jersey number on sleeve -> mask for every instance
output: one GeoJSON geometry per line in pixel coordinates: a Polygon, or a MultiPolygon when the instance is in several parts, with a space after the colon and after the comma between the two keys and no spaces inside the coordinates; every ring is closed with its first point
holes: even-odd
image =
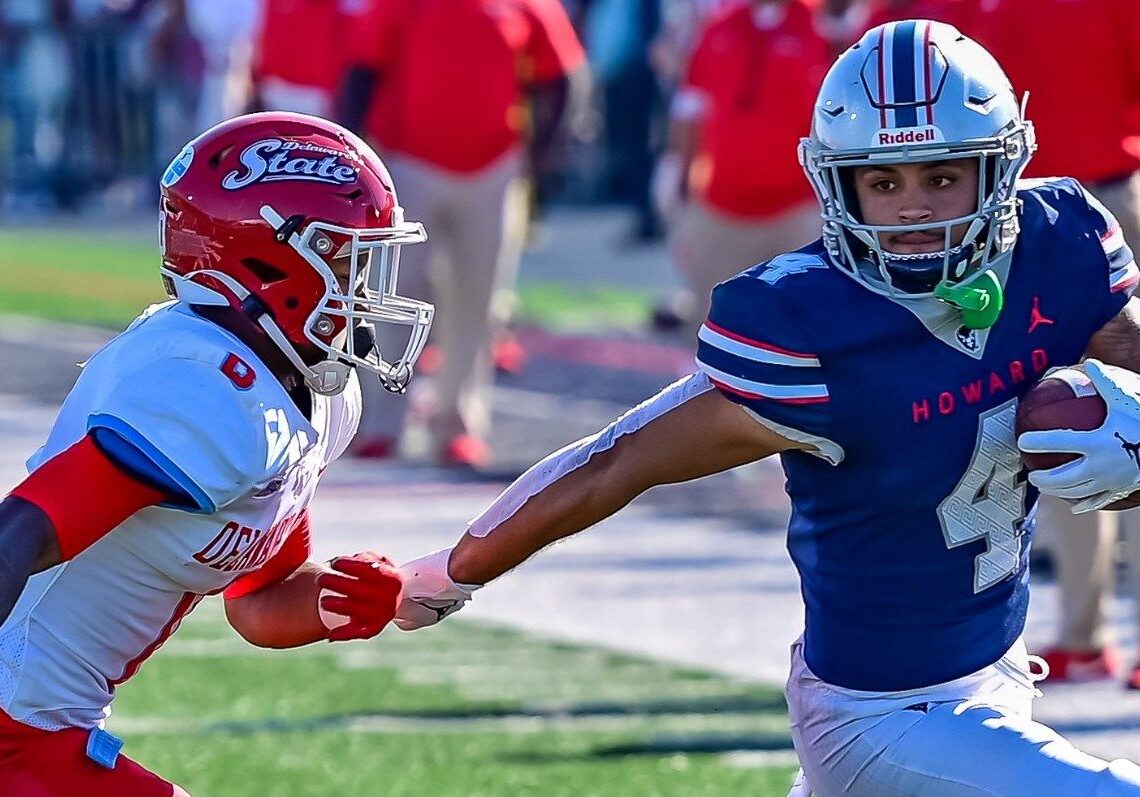
{"type": "Polygon", "coordinates": [[[975,558],[974,592],[978,593],[997,583],[1016,571],[1021,554],[1021,539],[1025,524],[1024,504],[1026,484],[1020,477],[1022,463],[1015,442],[1014,427],[1017,399],[1011,400],[980,415],[977,440],[972,458],[964,475],[955,488],[940,504],[937,511],[947,546],[952,548],[984,538],[988,549],[975,558]]]}

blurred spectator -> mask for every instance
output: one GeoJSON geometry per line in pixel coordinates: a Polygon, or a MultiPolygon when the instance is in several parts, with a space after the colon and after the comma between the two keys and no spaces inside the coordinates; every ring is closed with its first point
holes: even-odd
{"type": "Polygon", "coordinates": [[[812,5],[805,0],[754,0],[716,15],[700,35],[684,81],[672,102],[669,152],[658,167],[655,190],[659,203],[676,222],[670,236],[670,250],[691,291],[693,306],[686,314],[692,331],[704,320],[712,287],[744,268],[785,251],[794,250],[818,236],[820,228],[819,207],[797,160],[798,139],[808,132],[815,95],[831,60],[830,45],[817,28],[812,5]]]}
{"type": "Polygon", "coordinates": [[[650,60],[659,82],[670,95],[680,84],[683,79],[689,58],[696,44],[697,37],[711,18],[723,12],[726,8],[740,4],[746,0],[662,0],[662,19],[658,37],[650,44],[650,60]]]}
{"type": "Polygon", "coordinates": [[[144,30],[149,31],[149,51],[147,61],[155,73],[163,77],[155,86],[155,143],[151,169],[157,177],[185,142],[188,130],[194,125],[198,108],[205,63],[201,45],[190,29],[184,0],[166,0],[153,4],[144,22],[144,30]]]}
{"type": "Polygon", "coordinates": [[[195,132],[200,132],[223,120],[242,113],[248,105],[250,88],[248,78],[252,46],[251,42],[259,0],[184,0],[190,29],[201,45],[204,57],[203,79],[195,123],[195,132]]]}
{"type": "Polygon", "coordinates": [[[154,75],[148,60],[148,30],[145,24],[165,0],[72,0],[69,45],[73,80],[64,127],[64,167],[69,170],[69,190],[74,202],[86,195],[98,195],[97,208],[113,213],[135,210],[157,199],[157,186],[153,183],[155,146],[153,117],[154,75]]]}
{"type": "MultiPolygon", "coordinates": [[[[1027,170],[1027,176],[1071,175],[1078,178],[1117,217],[1126,241],[1134,250],[1140,245],[1140,158],[1125,147],[1125,138],[1137,132],[1127,113],[1140,104],[1140,4],[1129,0],[982,0],[975,33],[1004,67],[1018,92],[1029,92],[1028,116],[1036,126],[1039,150],[1027,170]]],[[[1039,525],[1052,539],[1061,597],[1060,635],[1056,646],[1044,654],[1055,680],[1078,680],[1115,675],[1119,657],[1111,641],[1106,610],[1113,592],[1115,555],[1113,550],[1119,526],[1127,526],[1127,549],[1131,587],[1140,613],[1140,522],[1135,512],[1073,515],[1066,503],[1043,495],[1039,510],[1039,525]]],[[[1140,668],[1133,669],[1127,685],[1140,689],[1140,668]]]]}
{"type": "Polygon", "coordinates": [[[0,4],[0,118],[6,117],[10,122],[8,130],[0,133],[0,197],[4,212],[46,211],[54,208],[61,187],[62,131],[69,80],[66,45],[63,34],[70,17],[66,0],[3,0],[0,4]]]}
{"type": "Polygon", "coordinates": [[[606,161],[607,196],[634,207],[637,216],[630,237],[632,242],[657,240],[662,233],[650,197],[650,183],[653,167],[652,121],[660,106],[661,98],[656,77],[650,65],[650,43],[657,37],[661,22],[660,0],[591,0],[586,9],[584,37],[591,70],[602,96],[606,161]]]}
{"type": "MultiPolygon", "coordinates": [[[[525,0],[507,5],[490,0],[376,0],[352,32],[350,65],[339,100],[338,115],[350,128],[363,129],[374,139],[399,188],[399,198],[409,217],[426,224],[430,242],[404,252],[400,273],[402,290],[413,298],[435,297],[442,362],[435,381],[435,406],[428,424],[436,451],[444,463],[477,467],[489,462],[491,343],[509,315],[525,223],[522,151],[528,131],[539,150],[551,141],[565,101],[569,74],[583,62],[582,49],[559,0],[525,0]],[[523,110],[527,92],[534,96],[533,106],[542,108],[529,126],[523,110]]],[[[368,384],[357,455],[384,456],[393,453],[403,432],[407,402],[368,384]]],[[[395,341],[381,335],[380,351],[392,348],[395,341]]]]}
{"type": "Polygon", "coordinates": [[[868,4],[866,30],[884,23],[906,19],[928,19],[951,24],[967,35],[975,38],[979,34],[976,18],[976,8],[977,0],[873,0],[868,4]]]}
{"type": "Polygon", "coordinates": [[[283,110],[328,117],[333,113],[335,93],[343,76],[348,56],[345,45],[346,33],[365,11],[364,0],[262,0],[254,40],[252,79],[253,87],[252,107],[259,110],[283,110]]]}

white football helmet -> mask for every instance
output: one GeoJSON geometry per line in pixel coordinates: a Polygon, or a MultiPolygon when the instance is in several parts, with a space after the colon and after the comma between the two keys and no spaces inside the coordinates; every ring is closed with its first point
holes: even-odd
{"type": "Polygon", "coordinates": [[[971,283],[1014,246],[1019,229],[1016,184],[1036,148],[1033,128],[1001,67],[985,49],[950,25],[926,20],[905,20],[873,28],[837,59],[825,78],[815,106],[810,136],[801,140],[800,160],[822,206],[823,240],[836,265],[874,291],[895,296],[948,298],[946,292],[971,283]],[[862,219],[850,175],[856,166],[936,161],[976,157],[978,163],[979,185],[976,210],[965,217],[917,225],[870,225],[862,219]],[[941,232],[946,243],[940,253],[892,254],[883,250],[883,235],[920,230],[941,232]],[[952,228],[965,224],[967,232],[959,244],[952,247],[952,228]]]}

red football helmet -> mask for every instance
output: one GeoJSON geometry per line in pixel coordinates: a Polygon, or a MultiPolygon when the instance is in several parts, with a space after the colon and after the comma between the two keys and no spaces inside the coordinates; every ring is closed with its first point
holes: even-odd
{"type": "Polygon", "coordinates": [[[326,395],[342,391],[353,366],[375,372],[388,390],[403,391],[426,340],[434,312],[433,305],[396,294],[400,246],[427,240],[419,222],[405,222],[389,173],[372,149],[351,132],[327,120],[298,114],[273,112],[245,115],[221,123],[195,138],[176,156],[162,177],[161,238],[164,282],[171,295],[190,304],[230,305],[250,315],[300,371],[311,388],[326,395]],[[394,323],[412,327],[405,351],[396,359],[376,350],[373,324],[394,323]]]}

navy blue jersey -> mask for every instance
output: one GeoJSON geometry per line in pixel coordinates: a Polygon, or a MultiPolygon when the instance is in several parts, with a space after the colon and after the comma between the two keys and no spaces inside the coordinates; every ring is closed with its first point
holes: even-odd
{"type": "Polygon", "coordinates": [[[1022,190],[1022,231],[1012,254],[995,269],[1005,286],[1005,306],[996,325],[980,332],[964,328],[956,310],[933,299],[897,300],[875,293],[831,265],[820,242],[748,270],[714,289],[710,318],[699,334],[698,365],[727,397],[743,405],[785,437],[813,442],[816,450],[782,454],[792,508],[787,544],[800,575],[806,610],[805,653],[807,664],[826,682],[853,689],[895,692],[955,679],[996,661],[1022,633],[1028,602],[1027,550],[1032,531],[1027,515],[1037,496],[1026,480],[1013,432],[1017,400],[1048,368],[1078,362],[1092,335],[1121,310],[1138,278],[1137,268],[1112,216],[1071,179],[1026,183],[1022,190]]]}

